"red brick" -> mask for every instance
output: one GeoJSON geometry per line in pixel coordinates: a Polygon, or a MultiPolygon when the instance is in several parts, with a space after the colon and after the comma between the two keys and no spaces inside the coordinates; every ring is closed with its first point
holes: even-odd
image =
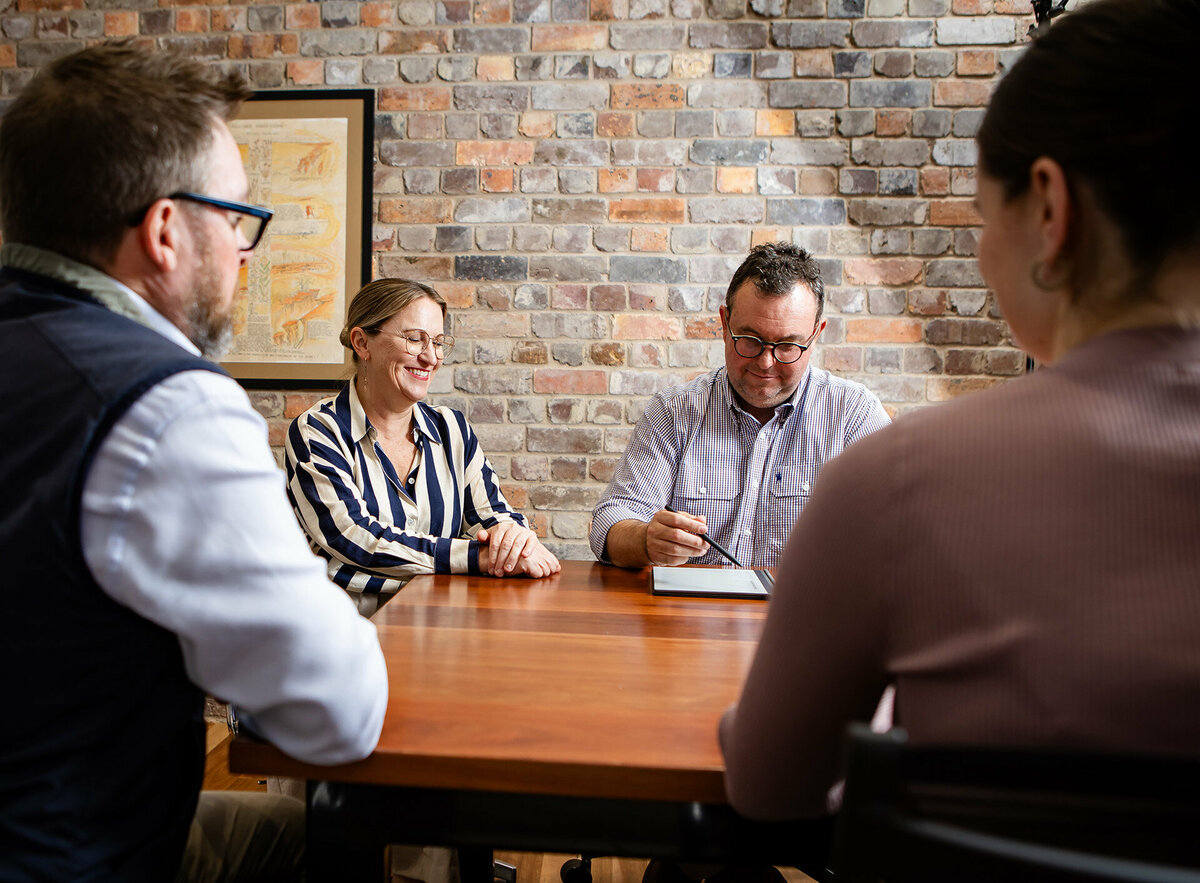
{"type": "Polygon", "coordinates": [[[223,32],[245,30],[246,13],[244,8],[224,8],[211,10],[211,30],[223,32]]]}
{"type": "Polygon", "coordinates": [[[384,223],[446,223],[452,219],[452,200],[441,198],[386,198],[379,201],[379,220],[384,223]]]}
{"type": "Polygon", "coordinates": [[[472,19],[478,24],[497,24],[511,22],[511,14],[508,0],[476,0],[472,19]]]}
{"type": "Polygon", "coordinates": [[[31,12],[65,10],[78,10],[84,8],[83,0],[18,0],[17,9],[21,12],[31,12]]]}
{"type": "Polygon", "coordinates": [[[687,320],[685,327],[685,338],[690,339],[716,339],[722,337],[722,329],[718,316],[687,320]]]}
{"type": "Polygon", "coordinates": [[[138,31],[138,14],[134,12],[105,12],[104,17],[104,32],[106,36],[115,37],[136,35],[138,31]]]}
{"type": "Polygon", "coordinates": [[[990,82],[951,80],[937,80],[934,85],[934,98],[933,102],[935,106],[985,106],[990,95],[991,86],[990,82]]]}
{"type": "Polygon", "coordinates": [[[394,22],[392,16],[393,4],[388,2],[366,2],[359,5],[359,18],[361,27],[378,28],[391,26],[394,22]]]}
{"type": "Polygon", "coordinates": [[[636,188],[636,176],[634,168],[599,169],[598,177],[598,189],[599,193],[618,192],[633,192],[636,188]]]}
{"type": "Polygon", "coordinates": [[[597,135],[604,137],[631,137],[635,131],[635,119],[633,114],[626,113],[602,112],[597,115],[597,135]]]}
{"type": "Polygon", "coordinates": [[[666,252],[669,248],[669,240],[668,231],[663,228],[636,227],[631,232],[631,241],[630,250],[636,252],[666,252]]]}
{"type": "Polygon", "coordinates": [[[983,224],[972,199],[948,199],[946,200],[934,200],[930,202],[929,224],[933,226],[977,226],[983,224]]]}
{"type": "Polygon", "coordinates": [[[324,68],[323,61],[319,59],[308,59],[289,62],[286,69],[288,78],[294,85],[320,85],[324,83],[324,68]]]}
{"type": "Polygon", "coordinates": [[[446,281],[438,284],[436,289],[447,302],[449,309],[466,309],[474,306],[475,286],[471,283],[446,281]]]}
{"type": "Polygon", "coordinates": [[[795,76],[800,77],[833,78],[834,70],[832,53],[826,49],[816,49],[812,50],[799,50],[795,52],[795,76]]]}
{"type": "Polygon", "coordinates": [[[645,192],[673,192],[675,188],[675,170],[659,168],[639,168],[636,173],[637,183],[637,190],[645,192]]]}
{"type": "Polygon", "coordinates": [[[604,25],[580,24],[535,24],[532,28],[532,42],[531,47],[534,52],[573,51],[602,50],[608,46],[608,28],[604,25]]]}
{"type": "Polygon", "coordinates": [[[317,29],[321,26],[320,15],[320,7],[316,4],[307,3],[289,5],[285,7],[285,27],[289,30],[317,29]]]}
{"type": "Polygon", "coordinates": [[[209,13],[207,9],[181,9],[176,12],[176,31],[182,33],[194,33],[205,32],[209,30],[209,13]]]}
{"type": "Polygon", "coordinates": [[[553,113],[536,111],[521,114],[518,128],[521,135],[532,138],[548,138],[554,136],[555,126],[555,118],[553,113]]]}
{"type": "Polygon", "coordinates": [[[790,110],[769,110],[761,109],[756,111],[756,136],[791,136],[795,134],[795,112],[790,110]]]}
{"type": "Polygon", "coordinates": [[[944,167],[926,167],[920,171],[920,182],[921,192],[926,195],[944,195],[950,192],[950,176],[949,169],[944,167]]]}
{"type": "Polygon", "coordinates": [[[686,204],[683,198],[649,197],[627,197],[614,200],[609,205],[609,220],[616,222],[657,223],[684,223],[686,219],[686,204]]]}
{"type": "Polygon", "coordinates": [[[755,227],[752,232],[751,246],[753,247],[758,245],[782,241],[789,241],[793,234],[792,228],[788,227],[755,227]]]}
{"type": "Polygon", "coordinates": [[[585,395],[606,393],[608,389],[608,376],[606,371],[587,369],[565,369],[544,368],[533,370],[533,388],[536,393],[548,393],[585,395]]]}
{"type": "Polygon", "coordinates": [[[923,262],[917,259],[905,258],[857,258],[843,260],[843,274],[848,285],[889,285],[896,286],[914,282],[920,278],[923,268],[923,262]]]}
{"type": "Polygon", "coordinates": [[[459,166],[472,165],[477,167],[486,166],[512,166],[528,164],[532,160],[535,144],[531,141],[459,141],[456,146],[456,160],[459,166]]]}
{"type": "Polygon", "coordinates": [[[450,29],[409,29],[400,31],[382,31],[379,37],[379,54],[447,53],[451,52],[450,37],[450,29]]]}
{"type": "Polygon", "coordinates": [[[752,168],[726,167],[718,167],[716,178],[716,188],[718,193],[740,193],[745,194],[754,193],[756,189],[756,170],[752,168]]]}
{"type": "Polygon", "coordinates": [[[629,304],[631,309],[638,310],[661,310],[663,298],[665,294],[661,286],[634,283],[629,286],[629,304]]]}
{"type": "Polygon", "coordinates": [[[285,395],[285,403],[283,416],[289,420],[294,419],[328,396],[328,393],[289,393],[285,395]]]}
{"type": "Polygon", "coordinates": [[[589,359],[594,364],[604,366],[617,366],[625,364],[625,350],[622,344],[609,342],[592,344],[589,350],[589,359]]]}
{"type": "Polygon", "coordinates": [[[861,347],[855,346],[826,346],[820,348],[822,366],[825,370],[837,372],[858,372],[862,370],[862,361],[863,351],[861,347]]]}
{"type": "Polygon", "coordinates": [[[686,106],[686,94],[683,87],[675,84],[651,83],[615,84],[611,90],[611,107],[616,108],[641,109],[668,108],[681,108],[686,106]]]}
{"type": "Polygon", "coordinates": [[[442,138],[444,134],[444,115],[436,112],[414,112],[408,114],[406,130],[407,138],[415,140],[433,140],[442,138]]]}
{"type": "Polygon", "coordinates": [[[876,117],[876,135],[881,137],[894,136],[902,136],[906,134],[910,126],[912,113],[910,110],[889,109],[878,111],[876,117]]]}
{"type": "Polygon", "coordinates": [[[555,309],[563,309],[582,310],[587,308],[587,286],[579,284],[561,284],[554,287],[551,296],[551,306],[555,309]]]}
{"type": "Polygon", "coordinates": [[[962,378],[931,378],[926,381],[926,397],[931,402],[945,401],[961,395],[988,389],[1004,381],[994,377],[964,377],[962,378]]]}
{"type": "Polygon", "coordinates": [[[624,286],[619,284],[604,283],[592,286],[590,290],[590,303],[592,311],[605,312],[620,312],[628,309],[628,299],[627,292],[624,286]]]}
{"type": "Polygon", "coordinates": [[[887,342],[894,343],[909,343],[920,342],[923,338],[923,323],[917,319],[887,318],[846,318],[846,342],[853,343],[887,342]]]}
{"type": "Polygon", "coordinates": [[[958,51],[956,71],[959,76],[992,76],[996,71],[996,51],[989,49],[971,49],[958,51]]]}
{"type": "Polygon", "coordinates": [[[4,44],[0,46],[0,68],[12,68],[16,66],[16,60],[15,47],[10,44],[4,44]]]}
{"type": "Polygon", "coordinates": [[[637,315],[618,315],[613,318],[613,340],[678,340],[684,338],[680,319],[646,314],[637,315]]]}
{"type": "Polygon", "coordinates": [[[514,186],[515,173],[513,169],[486,169],[481,172],[481,187],[484,192],[513,192],[514,186]]]}
{"type": "Polygon", "coordinates": [[[515,79],[515,66],[512,56],[480,56],[476,64],[476,76],[479,80],[488,81],[510,81],[515,79]]]}
{"type": "Polygon", "coordinates": [[[454,275],[454,263],[451,257],[436,257],[405,255],[381,255],[377,257],[378,276],[418,279],[430,284],[440,291],[448,280],[452,280],[454,275]]]}
{"type": "Polygon", "coordinates": [[[378,102],[379,111],[411,111],[415,110],[434,111],[445,111],[450,109],[452,93],[450,87],[432,86],[413,86],[409,87],[388,87],[380,90],[378,102]]]}
{"type": "Polygon", "coordinates": [[[610,481],[615,473],[616,468],[620,461],[616,458],[600,458],[592,460],[589,469],[589,476],[596,481],[606,483],[610,481]]]}
{"type": "Polygon", "coordinates": [[[515,345],[512,352],[512,361],[521,364],[546,364],[548,360],[547,346],[539,342],[523,341],[515,345]]]}
{"type": "Polygon", "coordinates": [[[908,293],[908,312],[919,315],[943,315],[946,311],[946,303],[947,291],[940,289],[911,289],[908,293]]]}

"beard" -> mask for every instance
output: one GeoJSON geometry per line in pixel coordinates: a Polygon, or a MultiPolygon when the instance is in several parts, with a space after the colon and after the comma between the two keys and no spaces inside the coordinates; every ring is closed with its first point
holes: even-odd
{"type": "Polygon", "coordinates": [[[214,264],[211,246],[203,231],[198,231],[195,224],[193,231],[197,247],[196,264],[193,275],[194,291],[192,298],[185,308],[185,318],[188,324],[187,336],[206,358],[216,362],[229,350],[233,341],[234,302],[227,292],[222,291],[222,279],[214,264]]]}

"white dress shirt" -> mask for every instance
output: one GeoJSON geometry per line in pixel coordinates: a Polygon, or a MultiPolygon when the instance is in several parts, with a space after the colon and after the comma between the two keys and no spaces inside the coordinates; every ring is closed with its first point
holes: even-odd
{"type": "MultiPolygon", "coordinates": [[[[327,765],[365,757],[378,741],[387,701],[387,673],[374,626],[359,615],[345,594],[327,580],[323,563],[311,553],[286,500],[283,477],[269,453],[266,424],[234,380],[209,371],[187,371],[173,375],[150,389],[118,420],[98,450],[83,488],[81,524],[85,561],[101,588],[117,601],[178,636],[189,678],[204,690],[233,705],[254,730],[297,759],[327,765]]],[[[125,289],[146,324],[191,353],[199,352],[176,327],[133,292],[125,289]]]]}

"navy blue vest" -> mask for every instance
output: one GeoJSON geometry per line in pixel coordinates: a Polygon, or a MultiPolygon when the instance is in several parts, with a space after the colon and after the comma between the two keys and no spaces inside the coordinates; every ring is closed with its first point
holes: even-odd
{"type": "MultiPolygon", "coordinates": [[[[0,271],[0,666],[6,722],[0,728],[0,880],[172,880],[178,867],[202,779],[204,755],[203,693],[187,680],[177,637],[112,600],[95,584],[82,555],[79,518],[82,483],[96,450],[115,422],[141,394],[166,377],[186,369],[218,369],[139,324],[106,309],[75,288],[38,275],[7,269],[0,271]]],[[[197,531],[204,530],[204,512],[166,512],[164,518],[191,518],[197,531]]]]}

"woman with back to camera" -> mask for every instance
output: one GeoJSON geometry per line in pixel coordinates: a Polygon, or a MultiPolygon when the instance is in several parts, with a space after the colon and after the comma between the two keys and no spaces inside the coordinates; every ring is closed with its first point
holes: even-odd
{"type": "Polygon", "coordinates": [[[406,280],[381,278],[363,287],[352,299],[340,341],[352,351],[356,375],[337,396],[320,402],[291,423],[286,446],[288,494],[314,549],[329,562],[329,578],[357,597],[365,614],[418,573],[485,573],[497,576],[545,577],[561,570],[558,561],[541,543],[522,515],[512,510],[464,415],[448,407],[435,408],[423,403],[431,383],[454,339],[444,333],[446,302],[432,287],[406,280]]]}
{"type": "Polygon", "coordinates": [[[1049,746],[1169,754],[1200,754],[1200,209],[1200,183],[1190,131],[1200,108],[1192,72],[1193,44],[1200,32],[1200,0],[1096,0],[1056,20],[998,84],[978,136],[978,207],[984,223],[978,261],[1018,344],[1042,366],[996,389],[922,411],[862,441],[826,468],[779,564],[777,587],[741,700],[721,721],[727,791],[734,806],[751,817],[774,818],[820,814],[836,778],[846,722],[868,717],[886,683],[896,684],[895,715],[912,742],[1049,746]]]}

